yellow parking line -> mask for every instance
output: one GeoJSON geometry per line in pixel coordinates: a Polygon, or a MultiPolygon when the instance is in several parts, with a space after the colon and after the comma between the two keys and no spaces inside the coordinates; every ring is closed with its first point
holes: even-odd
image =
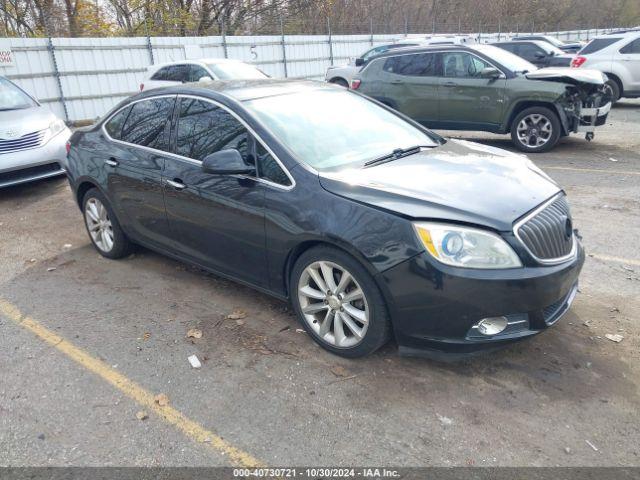
{"type": "Polygon", "coordinates": [[[555,170],[560,170],[581,172],[598,173],[612,174],[633,175],[640,175],[640,172],[634,171],[625,171],[604,169],[582,168],[565,167],[555,166],[542,166],[541,168],[544,170],[552,169],[555,170]]]}
{"type": "Polygon", "coordinates": [[[22,315],[18,307],[0,297],[0,312],[19,326],[29,331],[64,354],[69,358],[109,383],[143,407],[154,412],[162,419],[178,428],[185,435],[196,442],[204,444],[218,453],[228,457],[231,464],[242,467],[254,467],[264,465],[251,455],[237,448],[221,437],[190,419],[171,406],[159,406],[154,399],[154,395],[103,362],[77,347],[62,337],[48,329],[30,317],[22,315]]]}
{"type": "Polygon", "coordinates": [[[636,266],[640,266],[640,260],[637,260],[619,257],[605,255],[597,254],[589,254],[590,257],[605,261],[627,264],[636,266]]]}

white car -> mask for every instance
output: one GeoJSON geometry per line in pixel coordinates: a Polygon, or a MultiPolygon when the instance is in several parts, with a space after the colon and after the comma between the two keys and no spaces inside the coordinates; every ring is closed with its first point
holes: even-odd
{"type": "Polygon", "coordinates": [[[0,77],[0,188],[59,175],[66,173],[67,155],[66,145],[71,133],[63,121],[55,116],[48,108],[44,107],[24,91],[4,77],[0,77]]]}
{"type": "Polygon", "coordinates": [[[196,60],[186,60],[151,66],[147,71],[147,77],[140,86],[140,91],[167,86],[191,82],[238,79],[264,79],[270,77],[255,66],[233,59],[198,59],[196,60]]]}
{"type": "Polygon", "coordinates": [[[570,63],[572,68],[585,68],[599,70],[607,75],[612,95],[614,101],[622,97],[631,98],[640,97],[640,30],[633,30],[625,32],[618,32],[597,37],[580,50],[570,63]]]}

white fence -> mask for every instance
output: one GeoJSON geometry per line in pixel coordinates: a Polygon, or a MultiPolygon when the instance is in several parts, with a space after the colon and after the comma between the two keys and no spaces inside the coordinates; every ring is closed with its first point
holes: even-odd
{"type": "MultiPolygon", "coordinates": [[[[328,35],[306,36],[302,35],[181,37],[91,38],[14,38],[0,39],[3,49],[10,48],[14,58],[13,65],[0,67],[0,74],[12,80],[52,109],[56,114],[70,122],[94,119],[104,114],[119,101],[137,92],[148,65],[185,59],[188,51],[189,58],[225,57],[239,59],[257,65],[268,74],[274,77],[321,79],[329,65],[344,63],[372,46],[407,38],[402,34],[390,35],[328,35]]],[[[552,33],[562,39],[588,39],[606,31],[602,30],[581,30],[552,33]]],[[[482,43],[509,38],[512,34],[506,33],[472,34],[482,43]]],[[[408,37],[420,37],[413,34],[408,37]]]]}

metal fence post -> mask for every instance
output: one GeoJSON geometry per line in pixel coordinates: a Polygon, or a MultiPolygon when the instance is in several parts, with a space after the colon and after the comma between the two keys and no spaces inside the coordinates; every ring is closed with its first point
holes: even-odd
{"type": "Polygon", "coordinates": [[[404,21],[404,33],[405,39],[408,35],[408,20],[407,16],[405,16],[404,21]]]}
{"type": "Polygon", "coordinates": [[[501,23],[499,19],[498,22],[498,33],[497,40],[500,41],[501,33],[501,23]]]}
{"type": "Polygon", "coordinates": [[[153,47],[151,42],[151,38],[149,34],[147,21],[145,19],[145,24],[144,22],[145,28],[146,38],[147,44],[146,44],[150,59],[150,64],[154,66],[154,60],[153,47]]]}
{"type": "Polygon", "coordinates": [[[289,77],[288,76],[287,64],[286,49],[285,39],[284,26],[282,17],[280,17],[281,40],[282,50],[282,57],[283,61],[284,73],[285,78],[289,77]]]}
{"type": "Polygon", "coordinates": [[[435,34],[436,28],[436,22],[435,17],[432,21],[432,34],[435,34]]]}
{"type": "Polygon", "coordinates": [[[481,43],[482,33],[482,25],[480,22],[478,25],[478,43],[481,43]]]}
{"type": "Polygon", "coordinates": [[[458,33],[460,36],[461,32],[461,19],[462,18],[458,17],[458,33]]]}
{"type": "Polygon", "coordinates": [[[53,73],[59,90],[60,100],[62,104],[65,120],[67,123],[69,120],[69,116],[64,94],[63,87],[61,81],[60,74],[58,66],[55,52],[55,48],[52,41],[52,39],[49,35],[47,38],[47,48],[49,52],[52,64],[53,69],[53,73]]]}
{"type": "Polygon", "coordinates": [[[221,30],[222,36],[222,46],[223,50],[224,58],[228,58],[228,51],[226,39],[226,27],[224,23],[223,21],[221,30]]]}
{"type": "Polygon", "coordinates": [[[333,52],[332,37],[331,26],[329,17],[327,17],[327,22],[328,40],[329,50],[330,58],[329,56],[330,61],[330,65],[334,66],[334,57],[333,52]]]}
{"type": "Polygon", "coordinates": [[[374,41],[373,24],[373,20],[374,19],[370,18],[370,46],[373,46],[374,41]]]}

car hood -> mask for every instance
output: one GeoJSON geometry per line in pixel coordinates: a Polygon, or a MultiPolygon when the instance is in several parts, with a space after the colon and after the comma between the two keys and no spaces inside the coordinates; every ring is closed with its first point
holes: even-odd
{"type": "Polygon", "coordinates": [[[372,167],[320,173],[320,183],[328,191],[353,200],[415,219],[428,219],[454,221],[480,225],[502,231],[510,231],[515,220],[560,191],[559,187],[524,155],[515,154],[496,148],[461,140],[450,140],[444,145],[393,161],[372,167]]]}
{"type": "Polygon", "coordinates": [[[569,84],[578,85],[590,84],[595,85],[604,85],[607,79],[603,73],[597,70],[589,69],[578,69],[567,67],[553,67],[549,68],[542,68],[526,74],[526,78],[532,80],[538,80],[551,81],[569,84]]]}
{"type": "Polygon", "coordinates": [[[48,128],[51,123],[56,117],[45,107],[39,106],[26,109],[0,111],[0,139],[7,140],[18,138],[26,134],[41,130],[48,128]]]}

